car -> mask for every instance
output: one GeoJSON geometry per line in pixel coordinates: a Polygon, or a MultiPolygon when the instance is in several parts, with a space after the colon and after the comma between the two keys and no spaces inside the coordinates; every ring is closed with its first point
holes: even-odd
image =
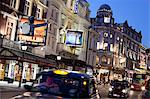
{"type": "Polygon", "coordinates": [[[111,81],[110,85],[111,85],[109,89],[108,96],[111,97],[119,97],[128,98],[130,93],[130,90],[128,81],[124,80],[122,81],[116,80],[112,80],[114,81],[111,81]]]}
{"type": "Polygon", "coordinates": [[[96,99],[100,99],[100,95],[98,91],[94,77],[90,76],[90,75],[74,71],[62,70],[61,70],[57,69],[59,70],[45,71],[41,73],[37,74],[37,76],[35,80],[32,85],[33,86],[26,85],[24,86],[26,90],[26,92],[22,95],[18,95],[12,98],[13,99],[54,99],[63,98],[61,99],[70,98],[84,98],[88,99],[89,98],[96,99]]]}

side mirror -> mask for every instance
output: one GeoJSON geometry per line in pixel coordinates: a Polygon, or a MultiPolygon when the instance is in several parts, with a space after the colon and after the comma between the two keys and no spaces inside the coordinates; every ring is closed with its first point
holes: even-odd
{"type": "Polygon", "coordinates": [[[32,87],[33,86],[25,85],[24,84],[24,88],[28,91],[31,91],[32,87]]]}

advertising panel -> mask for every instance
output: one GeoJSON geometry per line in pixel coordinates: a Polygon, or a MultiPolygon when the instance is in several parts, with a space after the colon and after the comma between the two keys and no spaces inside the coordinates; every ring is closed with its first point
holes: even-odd
{"type": "Polygon", "coordinates": [[[66,34],[66,40],[65,41],[67,46],[81,47],[82,47],[83,41],[83,32],[82,31],[68,30],[66,34]]]}
{"type": "Polygon", "coordinates": [[[31,25],[28,19],[29,18],[21,18],[20,22],[19,23],[19,31],[17,36],[17,40],[20,42],[24,43],[23,44],[35,46],[41,46],[45,45],[46,41],[47,27],[47,25],[44,20],[34,20],[34,23],[32,24],[31,25]],[[30,33],[32,29],[33,33],[30,33]]]}

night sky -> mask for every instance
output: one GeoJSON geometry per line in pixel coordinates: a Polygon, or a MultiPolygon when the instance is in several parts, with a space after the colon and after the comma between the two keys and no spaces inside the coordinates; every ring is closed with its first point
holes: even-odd
{"type": "Polygon", "coordinates": [[[115,23],[122,23],[126,21],[124,20],[128,20],[128,23],[130,27],[131,25],[134,30],[135,28],[137,32],[141,31],[142,33],[143,38],[142,39],[142,43],[146,48],[150,48],[150,0],[86,0],[89,2],[90,6],[91,13],[91,17],[96,17],[96,13],[99,7],[103,4],[108,4],[111,8],[113,12],[113,16],[115,19],[115,23]]]}

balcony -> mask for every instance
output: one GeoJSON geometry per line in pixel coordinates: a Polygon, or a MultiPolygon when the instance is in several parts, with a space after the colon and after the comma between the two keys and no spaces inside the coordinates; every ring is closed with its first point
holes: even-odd
{"type": "MultiPolygon", "coordinates": [[[[1,47],[6,48],[18,50],[21,50],[21,44],[15,41],[7,40],[9,39],[0,38],[1,44],[0,42],[1,46],[1,47]]],[[[32,48],[28,46],[27,50],[28,52],[32,52],[32,48]]]]}

